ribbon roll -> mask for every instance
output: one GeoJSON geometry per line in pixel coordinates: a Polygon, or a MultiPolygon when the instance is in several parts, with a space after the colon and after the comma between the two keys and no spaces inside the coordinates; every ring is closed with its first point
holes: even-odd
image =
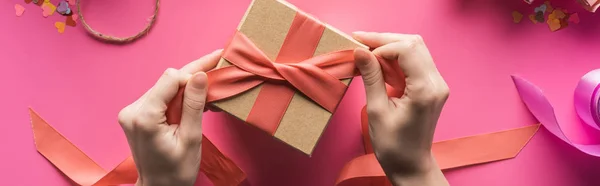
{"type": "MultiPolygon", "coordinates": [[[[542,90],[537,86],[521,77],[516,76],[512,76],[513,81],[522,100],[529,110],[541,124],[554,135],[568,144],[585,153],[593,156],[600,157],[600,144],[582,144],[574,142],[564,134],[556,117],[554,109],[550,102],[544,95],[542,90]]],[[[598,111],[600,95],[598,91],[600,87],[600,69],[596,69],[584,75],[579,82],[574,92],[574,105],[578,116],[586,123],[595,129],[600,130],[600,119],[598,111]]]]}
{"type": "Polygon", "coordinates": [[[596,69],[588,73],[582,77],[577,86],[574,95],[574,103],[576,111],[578,115],[585,123],[594,128],[600,130],[600,119],[599,108],[600,94],[598,91],[600,87],[600,69],[596,69]]]}

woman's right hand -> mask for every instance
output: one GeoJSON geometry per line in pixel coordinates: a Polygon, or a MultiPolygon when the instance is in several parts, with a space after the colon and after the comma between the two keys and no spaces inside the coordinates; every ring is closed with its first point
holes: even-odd
{"type": "Polygon", "coordinates": [[[394,185],[413,185],[426,186],[449,185],[431,154],[433,136],[437,122],[443,107],[449,95],[449,88],[438,71],[430,54],[422,38],[418,35],[410,35],[386,33],[360,32],[354,32],[354,38],[373,49],[372,52],[362,48],[356,49],[354,54],[357,67],[362,75],[367,97],[367,111],[369,122],[369,130],[374,152],[383,169],[387,176],[394,185]],[[381,57],[387,60],[397,62],[405,77],[406,86],[402,97],[389,97],[386,92],[383,75],[380,65],[375,56],[381,57]]]}

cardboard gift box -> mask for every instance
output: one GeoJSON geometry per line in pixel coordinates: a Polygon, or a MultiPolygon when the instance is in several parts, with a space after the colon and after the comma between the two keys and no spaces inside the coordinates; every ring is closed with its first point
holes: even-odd
{"type": "MultiPolygon", "coordinates": [[[[307,154],[311,154],[333,113],[322,107],[293,87],[284,83],[272,83],[266,82],[249,90],[226,99],[213,102],[214,106],[248,123],[257,127],[278,139],[307,154]],[[285,95],[286,89],[294,91],[288,96],[273,96],[265,98],[261,90],[268,86],[271,91],[280,91],[285,95]],[[259,116],[263,120],[269,120],[275,124],[267,124],[255,121],[251,118],[259,116]],[[285,108],[271,108],[269,107],[281,107],[282,103],[290,102],[285,108]],[[261,110],[256,108],[269,108],[261,110]]],[[[240,33],[244,35],[271,60],[277,63],[291,63],[295,62],[282,62],[282,47],[287,47],[288,55],[300,55],[293,52],[295,47],[292,43],[303,45],[314,45],[314,49],[308,54],[308,58],[332,52],[346,50],[353,50],[358,47],[368,48],[349,36],[324,23],[320,22],[311,16],[306,14],[287,2],[278,0],[253,0],[237,29],[240,33]],[[286,41],[291,27],[300,25],[304,23],[296,18],[304,15],[308,20],[318,22],[325,29],[314,31],[301,30],[302,34],[314,35],[316,39],[286,41]]],[[[216,69],[233,65],[222,57],[216,69]]],[[[346,85],[350,84],[351,78],[339,80],[346,85]]]]}

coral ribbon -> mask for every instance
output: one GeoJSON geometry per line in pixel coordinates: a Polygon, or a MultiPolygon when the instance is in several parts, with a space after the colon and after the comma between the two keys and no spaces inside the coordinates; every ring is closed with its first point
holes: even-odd
{"type": "MultiPolygon", "coordinates": [[[[34,111],[30,108],[30,114],[35,144],[38,151],[41,154],[57,168],[74,182],[80,185],[90,186],[91,185],[98,186],[128,184],[132,184],[136,182],[138,175],[135,164],[131,155],[110,171],[105,170],[51,126],[34,111]]],[[[237,185],[245,179],[246,175],[229,158],[222,154],[206,136],[203,136],[202,151],[202,158],[200,168],[203,173],[217,186],[226,186],[237,185]]]]}
{"type": "MultiPolygon", "coordinates": [[[[274,63],[244,35],[240,32],[236,32],[231,43],[223,52],[223,58],[234,65],[212,70],[207,73],[209,82],[207,101],[210,102],[221,100],[241,93],[265,82],[282,84],[289,83],[299,91],[330,112],[334,111],[345,92],[347,86],[338,79],[352,78],[356,73],[353,59],[352,50],[347,50],[329,53],[295,63],[290,64],[274,63]]],[[[273,92],[270,94],[275,94],[278,92],[273,92]]]]}
{"type": "Polygon", "coordinates": [[[346,50],[329,53],[304,60],[297,63],[287,64],[277,63],[273,62],[245,36],[240,32],[236,32],[231,43],[223,52],[223,58],[234,65],[213,70],[208,72],[209,85],[207,101],[211,102],[227,98],[236,95],[252,88],[264,82],[279,83],[289,83],[301,92],[328,111],[333,112],[339,101],[344,95],[346,87],[339,79],[353,78],[356,74],[353,56],[353,50],[346,50]]]}
{"type": "MultiPolygon", "coordinates": [[[[516,157],[521,150],[529,141],[539,128],[540,124],[491,133],[471,136],[450,140],[435,142],[432,145],[432,152],[440,169],[447,170],[472,165],[509,159],[516,157]]],[[[368,123],[368,118],[365,105],[361,112],[361,122],[366,155],[358,157],[348,162],[342,170],[337,180],[335,185],[340,186],[378,186],[391,185],[379,163],[374,155],[369,134],[368,123]]],[[[387,85],[388,96],[400,97],[402,91],[395,91],[402,87],[387,85]]],[[[384,78],[387,84],[388,79],[384,78]]]]}
{"type": "MultiPolygon", "coordinates": [[[[275,61],[279,63],[297,63],[303,60],[312,58],[317,47],[325,27],[317,21],[300,11],[297,11],[287,34],[275,61]]],[[[246,120],[247,123],[254,124],[268,133],[274,135],[296,91],[291,87],[286,84],[280,84],[266,83],[261,87],[260,91],[246,120]]]]}
{"type": "Polygon", "coordinates": [[[207,72],[209,84],[207,101],[212,102],[231,97],[264,83],[269,82],[263,86],[259,95],[260,100],[257,99],[249,117],[251,124],[255,125],[273,135],[288,104],[295,91],[273,88],[279,86],[286,87],[287,82],[299,91],[330,112],[334,111],[348,87],[338,79],[350,78],[356,75],[352,50],[338,51],[303,60],[297,63],[277,63],[273,62],[245,36],[240,32],[236,32],[230,44],[223,52],[222,57],[234,65],[217,69],[207,72]],[[280,115],[267,115],[275,112],[280,115]],[[271,104],[260,103],[264,100],[271,104]],[[283,100],[276,99],[281,97],[283,100]],[[268,89],[264,89],[266,85],[268,89]]]}
{"type": "MultiPolygon", "coordinates": [[[[574,142],[564,134],[558,121],[553,107],[548,99],[544,95],[543,91],[532,83],[519,76],[512,76],[515,85],[522,100],[529,110],[545,128],[557,137],[568,144],[585,153],[596,157],[600,157],[600,144],[582,144],[574,142]]],[[[597,91],[600,89],[600,68],[587,73],[582,77],[577,86],[574,93],[574,105],[578,116],[587,124],[593,128],[587,130],[600,130],[600,117],[599,110],[600,92],[597,91]]]]}

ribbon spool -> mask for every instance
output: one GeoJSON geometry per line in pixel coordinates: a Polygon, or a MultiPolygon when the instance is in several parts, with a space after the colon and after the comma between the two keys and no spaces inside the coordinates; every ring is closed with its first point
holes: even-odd
{"type": "Polygon", "coordinates": [[[576,111],[578,115],[585,123],[594,128],[600,130],[600,115],[599,111],[600,101],[600,68],[589,72],[581,78],[575,90],[574,97],[574,104],[576,111]]]}
{"type": "MultiPolygon", "coordinates": [[[[600,157],[600,144],[581,144],[573,141],[565,135],[561,128],[564,124],[561,125],[557,120],[554,109],[550,102],[544,95],[542,90],[537,86],[521,77],[516,76],[512,76],[515,85],[522,100],[530,111],[542,125],[554,135],[568,144],[585,153],[596,157],[600,157]]],[[[599,111],[600,101],[600,68],[589,72],[581,78],[574,92],[574,105],[577,115],[588,125],[597,130],[600,130],[600,115],[599,111]]]]}

